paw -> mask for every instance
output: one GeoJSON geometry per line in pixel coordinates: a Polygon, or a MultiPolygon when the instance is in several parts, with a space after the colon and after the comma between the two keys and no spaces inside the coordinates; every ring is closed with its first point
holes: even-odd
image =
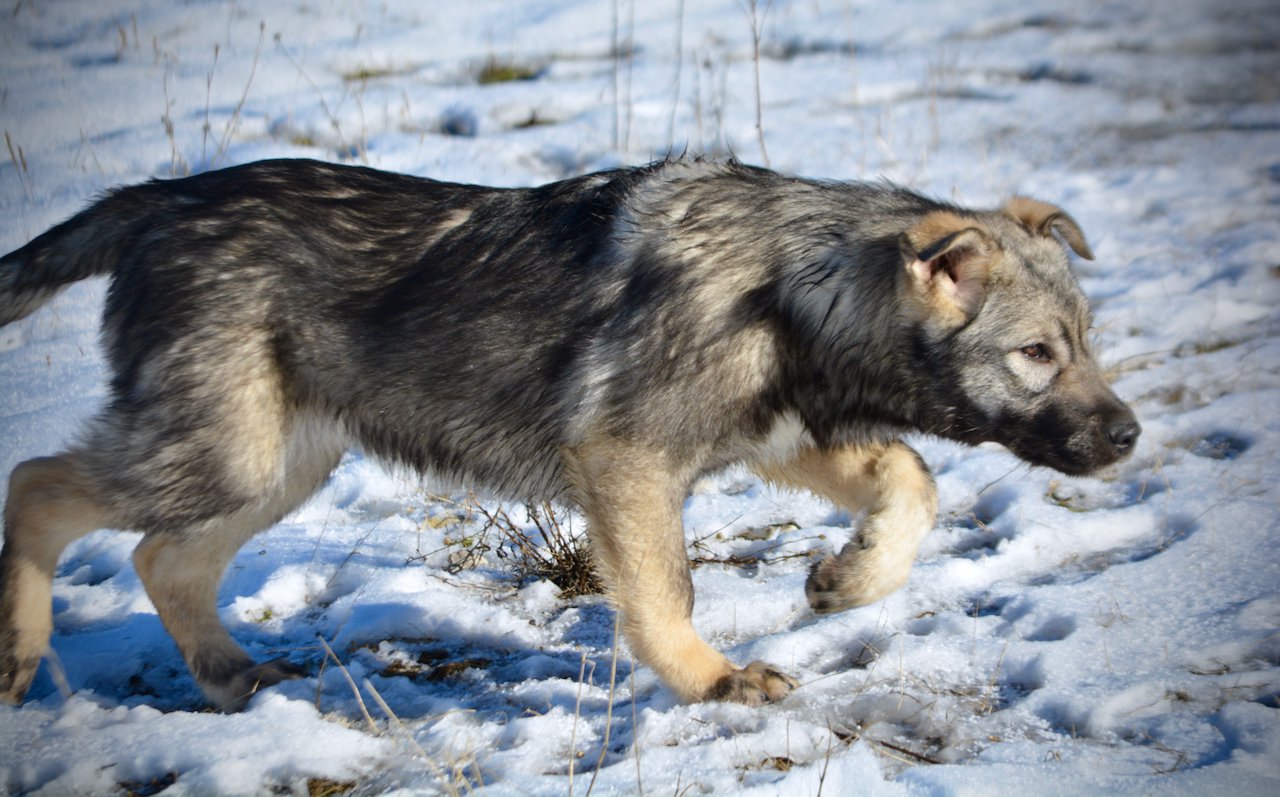
{"type": "Polygon", "coordinates": [[[853,551],[847,549],[837,556],[828,556],[813,567],[806,582],[805,589],[807,599],[815,613],[824,614],[837,612],[873,603],[905,585],[910,568],[910,561],[904,569],[898,562],[878,563],[874,554],[875,549],[864,549],[853,551]]]}
{"type": "Polygon", "coordinates": [[[242,669],[220,685],[201,684],[208,697],[224,711],[233,712],[241,710],[257,692],[285,680],[300,678],[308,673],[303,669],[281,657],[242,669]]]}
{"type": "Polygon", "coordinates": [[[704,696],[704,700],[714,700],[743,703],[752,707],[779,701],[799,686],[799,682],[770,665],[760,661],[756,661],[719,679],[704,696]]]}
{"type": "Polygon", "coordinates": [[[19,656],[5,640],[0,634],[0,703],[21,704],[37,672],[42,657],[19,656]]]}

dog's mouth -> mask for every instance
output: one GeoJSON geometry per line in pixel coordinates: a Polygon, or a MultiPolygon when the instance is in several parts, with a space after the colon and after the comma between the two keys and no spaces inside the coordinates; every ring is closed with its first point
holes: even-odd
{"type": "Polygon", "coordinates": [[[1120,454],[1099,455],[1080,458],[1067,458],[1055,456],[1037,456],[1037,452],[1021,452],[1013,449],[1014,454],[1025,461],[1035,465],[1048,467],[1070,476],[1092,476],[1131,457],[1131,451],[1120,454]]]}
{"type": "Polygon", "coordinates": [[[994,438],[1021,459],[1035,465],[1049,467],[1071,476],[1087,476],[1131,458],[1142,430],[1131,410],[1122,404],[1118,404],[1107,413],[1090,415],[1074,423],[1069,423],[1062,412],[1051,409],[1032,419],[1021,422],[1009,419],[995,427],[1005,433],[994,438]]]}

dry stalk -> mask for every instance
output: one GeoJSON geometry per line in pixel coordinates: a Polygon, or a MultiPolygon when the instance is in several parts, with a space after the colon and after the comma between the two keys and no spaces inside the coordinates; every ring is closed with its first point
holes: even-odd
{"type": "Polygon", "coordinates": [[[241,115],[258,66],[265,35],[265,22],[260,22],[258,39],[255,49],[249,76],[231,118],[225,127],[213,159],[212,167],[216,166],[220,156],[225,153],[231,137],[239,127],[241,115]]]}
{"type": "Polygon", "coordinates": [[[586,794],[589,797],[609,749],[612,726],[612,714],[616,690],[616,674],[620,637],[620,614],[615,613],[614,633],[613,638],[609,688],[605,720],[605,728],[601,745],[600,755],[593,770],[591,779],[586,794]]]}
{"type": "Polygon", "coordinates": [[[19,175],[20,181],[29,200],[34,198],[27,162],[21,145],[15,147],[10,134],[6,129],[5,134],[5,141],[11,159],[19,175]]]}
{"type": "Polygon", "coordinates": [[[633,735],[633,750],[635,755],[637,786],[637,793],[643,796],[644,792],[642,782],[642,767],[641,762],[637,699],[635,684],[636,663],[633,657],[630,663],[631,667],[629,677],[631,696],[632,723],[633,735]]]}
{"type": "MultiPolygon", "coordinates": [[[[570,759],[568,771],[568,793],[569,797],[573,796],[573,782],[577,758],[576,743],[576,733],[581,714],[581,703],[582,693],[586,677],[587,659],[586,653],[582,652],[577,694],[575,701],[574,721],[571,730],[570,759]]],[[[592,662],[592,674],[594,674],[594,662],[592,662]]]]}
{"type": "Polygon", "coordinates": [[[995,711],[998,702],[997,683],[1004,658],[1008,648],[1008,641],[1006,640],[997,660],[993,671],[984,689],[978,708],[980,714],[986,715],[995,711]]]}
{"type": "Polygon", "coordinates": [[[821,797],[822,792],[831,758],[832,748],[833,746],[832,741],[836,737],[831,725],[829,717],[827,723],[829,735],[827,749],[824,757],[823,766],[819,778],[817,792],[817,797],[821,797]]]}
{"type": "Polygon", "coordinates": [[[326,101],[322,90],[284,44],[282,36],[278,31],[273,38],[277,47],[297,70],[299,75],[305,80],[316,94],[317,99],[337,138],[343,152],[350,152],[354,149],[347,143],[341,129],[341,122],[326,101]]]}
{"type": "Polygon", "coordinates": [[[322,636],[317,636],[328,657],[332,659],[347,682],[368,725],[372,734],[377,737],[381,732],[368,710],[366,705],[354,680],[345,666],[322,636]]]}
{"type": "Polygon", "coordinates": [[[205,164],[206,160],[208,138],[211,131],[210,112],[212,83],[220,52],[220,45],[215,43],[213,49],[213,62],[206,76],[206,102],[204,112],[204,121],[202,129],[202,144],[200,161],[205,164]]]}
{"type": "Polygon", "coordinates": [[[365,688],[390,721],[410,744],[415,748],[422,760],[426,762],[433,774],[443,782],[451,794],[457,797],[460,793],[453,780],[434,760],[418,742],[409,730],[382,697],[380,693],[368,678],[364,678],[363,683],[365,688]]]}
{"type": "Polygon", "coordinates": [[[677,25],[675,54],[676,58],[673,95],[671,111],[669,118],[667,136],[667,147],[669,154],[674,147],[674,132],[675,120],[679,104],[680,98],[684,57],[683,43],[684,31],[684,0],[677,0],[677,25]]]}
{"type": "Polygon", "coordinates": [[[756,130],[763,163],[767,168],[771,165],[765,142],[762,120],[762,110],[760,68],[760,41],[763,30],[763,25],[772,4],[772,0],[766,0],[763,11],[759,10],[758,0],[748,0],[747,4],[752,36],[754,79],[756,123],[756,130]]]}
{"type": "Polygon", "coordinates": [[[936,765],[943,763],[936,759],[921,753],[918,753],[909,749],[883,740],[877,740],[873,739],[872,742],[876,745],[904,756],[908,756],[911,760],[904,759],[899,756],[881,752],[889,757],[907,764],[921,763],[934,764],[936,765]]]}
{"type": "Polygon", "coordinates": [[[168,81],[172,64],[166,58],[166,64],[162,82],[162,88],[165,110],[161,117],[161,121],[171,146],[171,176],[185,176],[190,173],[190,168],[182,156],[176,140],[175,128],[171,112],[173,105],[168,93],[168,81]]]}

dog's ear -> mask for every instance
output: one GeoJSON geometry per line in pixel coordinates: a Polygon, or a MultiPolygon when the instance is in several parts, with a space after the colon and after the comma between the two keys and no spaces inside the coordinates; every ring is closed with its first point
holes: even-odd
{"type": "Polygon", "coordinates": [[[1078,223],[1066,212],[1052,204],[1027,197],[1016,196],[1009,200],[1004,209],[1005,213],[1021,223],[1037,235],[1049,236],[1055,233],[1079,256],[1087,260],[1093,260],[1094,256],[1078,223]]]}
{"type": "Polygon", "coordinates": [[[899,246],[906,271],[907,307],[920,320],[930,318],[949,327],[960,326],[976,315],[986,298],[988,276],[997,247],[991,236],[974,221],[948,211],[936,211],[927,215],[900,236],[899,246]]]}

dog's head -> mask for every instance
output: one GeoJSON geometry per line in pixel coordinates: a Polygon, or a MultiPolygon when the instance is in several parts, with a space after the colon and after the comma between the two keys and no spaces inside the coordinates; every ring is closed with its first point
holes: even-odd
{"type": "Polygon", "coordinates": [[[1072,474],[1086,474],[1126,458],[1133,449],[1141,430],[1133,413],[1109,387],[1089,345],[1091,318],[1088,304],[1069,267],[1065,245],[1086,260],[1093,257],[1081,229],[1069,215],[1051,204],[1018,197],[996,212],[969,214],[941,210],[927,214],[899,238],[904,272],[900,283],[902,315],[916,332],[916,354],[934,377],[932,392],[948,420],[940,433],[968,442],[996,441],[1024,460],[1072,474]]]}

